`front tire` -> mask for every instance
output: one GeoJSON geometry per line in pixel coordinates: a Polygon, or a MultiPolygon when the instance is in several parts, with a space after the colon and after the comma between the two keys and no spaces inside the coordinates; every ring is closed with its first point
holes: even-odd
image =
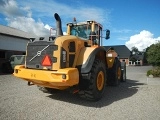
{"type": "Polygon", "coordinates": [[[127,63],[123,62],[121,64],[121,82],[126,82],[126,64],[127,63]]]}
{"type": "Polygon", "coordinates": [[[116,86],[120,84],[121,76],[121,69],[120,60],[119,62],[118,58],[115,58],[113,65],[113,67],[109,69],[108,70],[108,74],[107,72],[108,77],[107,81],[107,85],[114,86],[116,86]]]}
{"type": "Polygon", "coordinates": [[[101,99],[103,95],[105,89],[106,79],[106,69],[105,65],[106,66],[103,62],[104,61],[99,60],[95,60],[91,70],[90,75],[91,75],[90,80],[86,80],[87,85],[88,84],[86,89],[84,90],[80,90],[79,94],[81,97],[86,99],[89,100],[97,101],[101,99]]]}

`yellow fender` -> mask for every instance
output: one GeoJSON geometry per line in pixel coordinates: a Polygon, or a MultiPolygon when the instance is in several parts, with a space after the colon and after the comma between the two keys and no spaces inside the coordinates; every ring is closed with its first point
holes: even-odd
{"type": "Polygon", "coordinates": [[[106,51],[104,47],[85,47],[87,48],[82,48],[79,55],[77,62],[77,66],[80,66],[81,67],[81,71],[79,71],[83,74],[84,73],[89,73],[92,67],[94,61],[98,54],[98,53],[102,52],[106,53],[106,51]]]}

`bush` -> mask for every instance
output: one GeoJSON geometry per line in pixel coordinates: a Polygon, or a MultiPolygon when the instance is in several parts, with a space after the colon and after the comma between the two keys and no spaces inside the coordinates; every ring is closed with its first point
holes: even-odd
{"type": "Polygon", "coordinates": [[[152,75],[153,75],[152,72],[152,70],[148,70],[147,72],[147,76],[152,75]]]}
{"type": "Polygon", "coordinates": [[[147,72],[147,76],[152,75],[155,77],[160,77],[160,67],[156,67],[156,68],[151,69],[153,70],[148,70],[147,72]]]}

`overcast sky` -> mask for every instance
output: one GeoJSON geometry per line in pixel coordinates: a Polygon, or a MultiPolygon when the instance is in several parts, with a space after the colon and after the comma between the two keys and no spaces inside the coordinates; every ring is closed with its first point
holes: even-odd
{"type": "Polygon", "coordinates": [[[55,27],[54,13],[58,13],[62,20],[63,31],[66,32],[66,23],[72,22],[74,17],[76,17],[77,21],[95,20],[103,25],[104,30],[106,29],[110,29],[111,33],[110,39],[106,41],[105,39],[102,44],[106,46],[109,45],[126,45],[129,49],[134,46],[141,50],[141,51],[152,44],[160,41],[160,0],[94,0],[96,1],[90,0],[37,0],[39,1],[31,0],[0,0],[0,24],[3,25],[12,27],[28,32],[33,33],[39,36],[45,36],[50,34],[49,29],[55,27]]]}

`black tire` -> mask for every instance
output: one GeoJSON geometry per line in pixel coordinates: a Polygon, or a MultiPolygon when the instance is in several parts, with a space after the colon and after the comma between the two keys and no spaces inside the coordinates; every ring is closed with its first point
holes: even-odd
{"type": "Polygon", "coordinates": [[[123,62],[121,64],[121,82],[126,82],[126,64],[127,63],[123,62]]]}
{"type": "Polygon", "coordinates": [[[106,81],[106,67],[105,67],[106,65],[100,60],[95,60],[92,67],[90,74],[91,74],[90,80],[86,80],[87,86],[87,88],[83,90],[80,90],[79,93],[80,97],[81,97],[88,100],[97,101],[101,99],[104,93],[106,81]]]}
{"type": "Polygon", "coordinates": [[[107,73],[108,77],[107,81],[107,85],[114,86],[116,86],[120,84],[121,76],[121,69],[120,60],[119,62],[118,58],[115,58],[113,65],[113,67],[109,69],[108,69],[107,73]]]}
{"type": "Polygon", "coordinates": [[[52,93],[57,93],[59,90],[51,88],[44,87],[40,86],[37,86],[39,90],[45,93],[49,93],[54,94],[52,93]]]}

